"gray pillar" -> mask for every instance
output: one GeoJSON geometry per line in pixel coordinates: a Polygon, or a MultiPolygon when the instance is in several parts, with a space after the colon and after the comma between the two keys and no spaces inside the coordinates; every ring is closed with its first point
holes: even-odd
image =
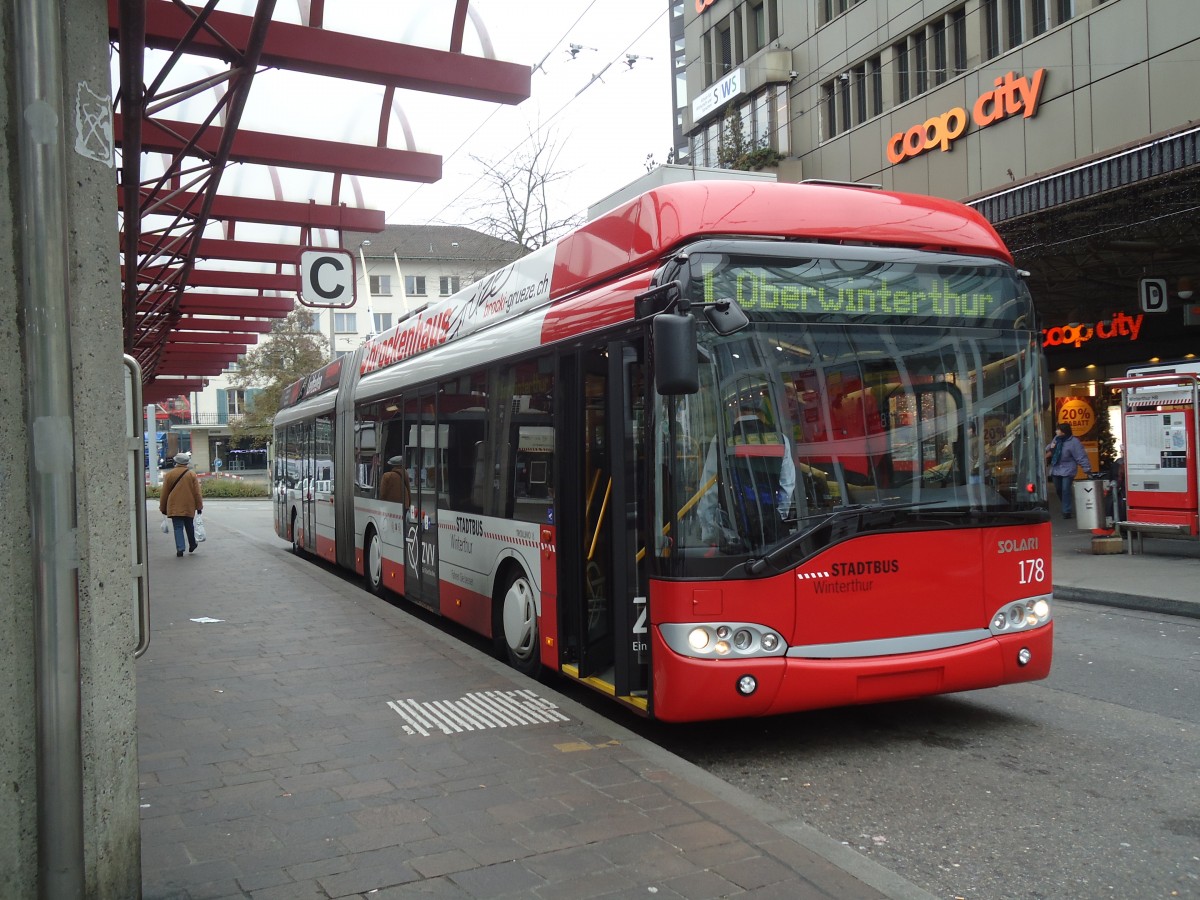
{"type": "Polygon", "coordinates": [[[5,802],[0,807],[0,895],[67,896],[80,885],[88,898],[128,898],[140,895],[139,818],[133,649],[136,645],[131,574],[129,485],[123,458],[123,420],[111,412],[122,402],[123,380],[115,180],[111,141],[107,6],[103,0],[24,0],[0,6],[0,65],[9,91],[0,92],[0,121],[12,140],[0,144],[0,337],[10,351],[0,355],[0,523],[0,565],[4,615],[0,617],[0,696],[7,726],[0,735],[0,776],[5,802]],[[38,767],[48,776],[39,794],[38,767]],[[38,740],[39,705],[45,731],[38,740]]]}

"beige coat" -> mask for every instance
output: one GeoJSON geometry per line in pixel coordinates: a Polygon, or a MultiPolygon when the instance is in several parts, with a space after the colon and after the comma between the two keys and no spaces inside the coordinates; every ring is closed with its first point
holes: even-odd
{"type": "Polygon", "coordinates": [[[203,510],[203,499],[198,477],[186,466],[177,466],[164,476],[160,496],[159,507],[162,514],[174,517],[192,517],[203,510]]]}

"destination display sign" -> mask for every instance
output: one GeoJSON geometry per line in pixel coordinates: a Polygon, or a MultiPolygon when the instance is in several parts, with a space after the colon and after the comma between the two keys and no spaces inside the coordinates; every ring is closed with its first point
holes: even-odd
{"type": "Polygon", "coordinates": [[[949,266],[863,260],[698,255],[692,259],[692,298],[709,302],[725,298],[734,299],[747,312],[794,314],[822,320],[889,321],[902,324],[933,319],[946,323],[1015,327],[1018,322],[1030,323],[1032,308],[1027,293],[1012,271],[996,266],[949,266]]]}

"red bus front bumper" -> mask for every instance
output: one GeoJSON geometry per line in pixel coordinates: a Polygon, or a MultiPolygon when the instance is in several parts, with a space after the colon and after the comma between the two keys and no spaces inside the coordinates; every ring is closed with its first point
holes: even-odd
{"type": "Polygon", "coordinates": [[[828,707],[901,700],[1046,678],[1052,665],[1053,624],[1052,620],[1040,628],[988,638],[957,647],[886,657],[843,659],[757,658],[746,660],[701,660],[678,655],[664,643],[657,628],[653,628],[653,715],[665,721],[697,721],[726,718],[767,716],[828,707]],[[738,692],[738,681],[745,675],[753,676],[758,686],[750,696],[738,692]],[[1022,665],[1017,660],[1021,649],[1030,651],[1029,663],[1022,665]]]}

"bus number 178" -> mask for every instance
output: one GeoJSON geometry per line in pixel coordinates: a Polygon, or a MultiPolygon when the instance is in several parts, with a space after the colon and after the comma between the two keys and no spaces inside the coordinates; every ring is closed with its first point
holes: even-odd
{"type": "Polygon", "coordinates": [[[1020,584],[1040,583],[1045,581],[1046,576],[1045,571],[1045,562],[1044,558],[1033,558],[1035,559],[1021,560],[1018,561],[1020,568],[1020,584]]]}

